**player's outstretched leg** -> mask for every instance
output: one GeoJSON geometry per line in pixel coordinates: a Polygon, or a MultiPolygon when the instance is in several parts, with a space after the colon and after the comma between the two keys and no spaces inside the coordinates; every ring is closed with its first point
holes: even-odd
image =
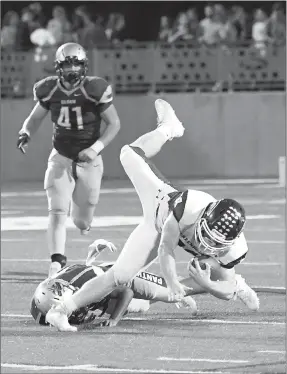
{"type": "Polygon", "coordinates": [[[135,188],[141,202],[145,219],[153,219],[155,213],[154,209],[159,199],[171,192],[176,190],[167,179],[162,175],[149,158],[153,156],[160,151],[161,147],[169,140],[175,137],[182,137],[184,129],[181,123],[176,116],[170,104],[163,100],[159,99],[155,102],[158,118],[158,128],[151,132],[145,134],[129,145],[122,146],[120,160],[125,171],[135,188]]]}
{"type": "Polygon", "coordinates": [[[75,182],[69,172],[68,164],[66,165],[64,158],[54,151],[52,151],[48,164],[48,167],[45,176],[44,187],[46,191],[49,215],[48,218],[47,241],[52,263],[51,263],[49,271],[49,276],[51,276],[58,272],[61,268],[65,266],[67,259],[65,255],[66,231],[66,223],[71,197],[75,182]]]}
{"type": "Polygon", "coordinates": [[[155,102],[155,107],[157,114],[157,122],[158,126],[155,130],[145,134],[140,137],[135,141],[130,146],[141,148],[147,158],[150,158],[156,155],[160,150],[167,140],[171,140],[176,137],[181,137],[184,132],[184,128],[182,124],[177,117],[171,105],[167,102],[161,99],[157,99],[155,102]]]}
{"type": "Polygon", "coordinates": [[[93,218],[96,206],[99,200],[100,190],[103,172],[103,164],[102,157],[98,156],[93,162],[87,165],[78,164],[76,168],[77,178],[72,198],[71,211],[71,217],[76,227],[80,229],[82,235],[85,235],[89,232],[93,218]]]}

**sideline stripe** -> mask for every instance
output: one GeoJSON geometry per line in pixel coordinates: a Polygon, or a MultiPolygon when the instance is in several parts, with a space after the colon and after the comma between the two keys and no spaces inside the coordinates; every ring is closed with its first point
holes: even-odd
{"type": "MultiPolygon", "coordinates": [[[[44,370],[73,370],[91,371],[97,373],[112,373],[145,374],[145,373],[149,374],[153,373],[158,374],[213,374],[217,373],[219,374],[223,374],[223,371],[210,371],[206,370],[202,371],[178,370],[151,369],[130,369],[112,368],[108,368],[100,367],[96,365],[82,365],[60,366],[37,365],[21,364],[17,364],[1,363],[1,367],[5,368],[29,370],[37,371],[44,370]]],[[[225,371],[224,370],[224,374],[231,374],[225,371]]]]}
{"type": "MultiPolygon", "coordinates": [[[[170,181],[184,186],[188,188],[188,186],[195,188],[195,186],[203,189],[212,188],[223,189],[230,185],[240,185],[245,184],[249,185],[250,184],[257,188],[276,188],[280,187],[278,183],[278,179],[274,178],[272,179],[214,179],[192,180],[182,180],[170,181]]],[[[1,197],[39,196],[46,196],[44,191],[38,190],[34,191],[18,191],[10,192],[6,191],[1,193],[1,197]]],[[[126,193],[135,192],[134,188],[101,188],[101,194],[118,193],[126,193]]]]}
{"type": "Polygon", "coordinates": [[[270,350],[263,350],[261,351],[256,351],[259,353],[263,353],[278,354],[286,354],[286,351],[282,351],[270,350]]]}
{"type": "MultiPolygon", "coordinates": [[[[16,230],[27,231],[36,230],[34,231],[42,230],[46,230],[48,223],[48,216],[27,216],[25,217],[2,217],[1,222],[1,231],[12,231],[16,230]]],[[[142,216],[98,216],[93,218],[92,227],[106,227],[125,226],[138,225],[142,220],[142,216]]],[[[282,217],[279,215],[251,215],[246,218],[252,220],[256,220],[277,219],[282,217]]],[[[76,229],[70,217],[67,220],[66,227],[76,229]]]]}
{"type": "MultiPolygon", "coordinates": [[[[284,266],[284,263],[280,262],[243,262],[238,265],[239,266],[284,266]]],[[[50,259],[46,259],[40,258],[42,259],[38,259],[32,258],[34,259],[24,258],[15,259],[11,258],[1,258],[1,261],[6,262],[49,262],[52,260],[50,259]]],[[[82,258],[76,259],[70,259],[69,257],[69,262],[83,263],[86,260],[82,258]]],[[[184,261],[177,261],[176,263],[180,265],[187,265],[188,261],[188,260],[184,261]]],[[[97,263],[101,263],[105,260],[98,260],[94,261],[97,263]]],[[[160,261],[156,261],[152,263],[154,264],[158,264],[159,262],[160,261]]]]}
{"type": "MultiPolygon", "coordinates": [[[[248,321],[228,320],[206,319],[191,319],[185,318],[187,319],[177,318],[158,318],[152,319],[154,318],[134,317],[124,317],[122,321],[154,321],[152,320],[161,321],[188,323],[202,323],[219,324],[252,325],[276,325],[280,326],[285,325],[285,322],[260,321],[248,321]]],[[[1,318],[30,318],[32,319],[31,315],[17,314],[1,314],[1,318]]]]}
{"type": "Polygon", "coordinates": [[[247,363],[250,361],[244,360],[234,360],[216,359],[207,359],[185,358],[180,358],[164,357],[160,357],[156,360],[163,361],[180,361],[185,362],[183,361],[190,362],[201,362],[220,363],[247,363]]]}

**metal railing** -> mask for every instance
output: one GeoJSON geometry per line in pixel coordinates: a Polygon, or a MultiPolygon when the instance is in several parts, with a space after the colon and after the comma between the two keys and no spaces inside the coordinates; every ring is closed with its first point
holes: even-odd
{"type": "MultiPolygon", "coordinates": [[[[258,90],[285,90],[286,72],[286,57],[285,46],[269,46],[258,48],[254,46],[241,46],[235,45],[211,47],[194,45],[187,43],[174,45],[158,43],[134,43],[132,44],[125,44],[115,47],[103,47],[89,52],[90,66],[89,74],[101,76],[113,84],[114,91],[119,94],[127,93],[168,92],[186,92],[199,91],[203,92],[258,90]]],[[[55,49],[47,49],[40,52],[2,52],[1,77],[1,97],[31,97],[33,84],[43,77],[54,74],[54,57],[55,49]]]]}

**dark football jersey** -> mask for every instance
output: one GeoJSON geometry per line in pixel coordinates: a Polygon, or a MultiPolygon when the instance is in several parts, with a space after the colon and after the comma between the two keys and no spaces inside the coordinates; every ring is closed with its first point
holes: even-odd
{"type": "Polygon", "coordinates": [[[56,75],[43,79],[35,84],[33,90],[35,100],[39,102],[41,106],[50,111],[51,117],[53,124],[53,146],[60,154],[73,160],[77,160],[79,152],[95,143],[95,141],[100,137],[101,113],[111,105],[113,100],[112,88],[105,80],[99,77],[86,77],[79,86],[69,91],[64,88],[56,75]]]}

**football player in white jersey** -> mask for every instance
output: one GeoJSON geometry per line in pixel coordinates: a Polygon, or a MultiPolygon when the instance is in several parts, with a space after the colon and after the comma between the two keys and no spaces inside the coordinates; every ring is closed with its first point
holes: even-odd
{"type": "Polygon", "coordinates": [[[178,280],[176,269],[176,248],[180,246],[200,261],[205,263],[206,270],[200,269],[197,260],[189,265],[190,274],[195,277],[208,292],[212,293],[223,292],[229,297],[240,297],[251,309],[258,310],[259,302],[256,293],[235,273],[234,266],[244,259],[248,250],[243,230],[246,219],[244,209],[237,201],[230,199],[222,199],[218,200],[203,191],[178,189],[166,180],[157,170],[149,159],[156,155],[167,141],[183,135],[184,127],[177,117],[172,107],[164,100],[159,99],[154,102],[158,118],[158,126],[155,130],[145,134],[129,145],[125,145],[121,150],[120,159],[126,173],[133,184],[141,202],[143,211],[142,221],[131,234],[113,267],[99,277],[89,280],[83,287],[47,313],[47,321],[62,331],[76,331],[68,322],[68,317],[74,311],[91,303],[102,299],[113,291],[117,286],[126,284],[130,281],[140,272],[152,264],[158,256],[162,273],[166,281],[169,292],[170,301],[183,299],[190,288],[178,280]],[[208,276],[201,277],[201,273],[208,276]]]}

